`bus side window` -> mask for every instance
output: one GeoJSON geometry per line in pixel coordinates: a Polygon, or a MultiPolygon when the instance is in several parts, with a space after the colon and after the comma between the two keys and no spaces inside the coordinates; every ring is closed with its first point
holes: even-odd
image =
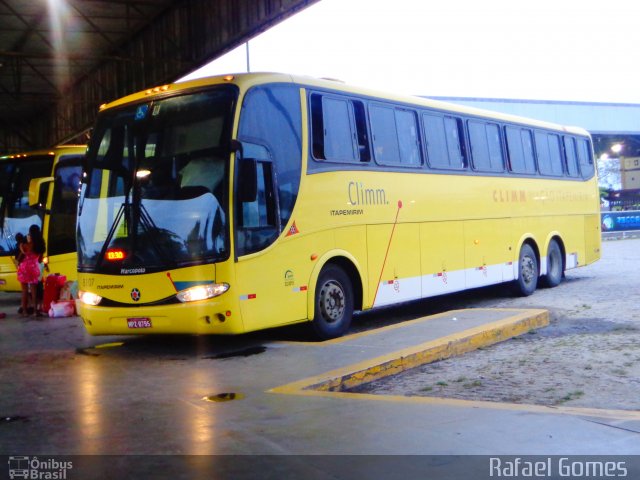
{"type": "Polygon", "coordinates": [[[553,134],[549,134],[548,138],[550,149],[551,160],[552,174],[558,176],[563,176],[564,174],[563,162],[561,149],[560,138],[558,135],[553,134]]]}
{"type": "Polygon", "coordinates": [[[577,153],[581,176],[586,179],[590,178],[594,173],[594,168],[593,159],[591,155],[591,150],[590,145],[588,140],[584,139],[577,139],[577,153]]]}
{"type": "Polygon", "coordinates": [[[573,137],[565,136],[564,140],[566,167],[567,174],[571,177],[578,177],[578,169],[576,151],[575,140],[573,137]]]}
{"type": "Polygon", "coordinates": [[[325,160],[324,147],[324,124],[322,108],[322,95],[314,94],[310,96],[311,127],[312,141],[312,149],[313,157],[319,160],[325,160]]]}
{"type": "Polygon", "coordinates": [[[447,144],[449,152],[450,164],[452,168],[461,169],[466,169],[468,166],[468,156],[466,152],[464,136],[464,129],[462,120],[458,118],[446,116],[444,119],[447,144]]]}
{"type": "Polygon", "coordinates": [[[466,164],[461,143],[461,137],[457,119],[429,113],[422,113],[424,135],[426,144],[428,161],[431,168],[438,169],[461,169],[466,168],[466,164]]]}
{"type": "Polygon", "coordinates": [[[272,206],[269,204],[273,202],[273,197],[271,177],[271,163],[263,162],[257,162],[257,168],[258,170],[257,175],[258,187],[256,199],[252,202],[242,202],[241,224],[244,229],[271,227],[275,226],[275,220],[272,206]]]}
{"type": "Polygon", "coordinates": [[[362,101],[330,95],[322,95],[315,93],[310,96],[311,112],[311,126],[312,148],[313,157],[318,160],[326,160],[344,162],[369,162],[371,158],[365,108],[362,101]]]}
{"type": "Polygon", "coordinates": [[[500,134],[498,124],[476,121],[473,120],[468,122],[472,156],[474,169],[479,171],[490,172],[502,172],[504,169],[504,161],[500,134]]]}
{"type": "Polygon", "coordinates": [[[544,175],[555,176],[563,175],[562,159],[560,149],[560,141],[558,135],[550,134],[543,132],[535,132],[535,142],[540,173],[544,175]]]}
{"type": "Polygon", "coordinates": [[[415,112],[411,110],[396,109],[396,123],[398,127],[398,139],[400,147],[400,157],[401,163],[405,165],[418,166],[422,165],[422,153],[418,123],[418,120],[415,112]]]}
{"type": "Polygon", "coordinates": [[[510,164],[510,169],[513,173],[528,174],[535,174],[536,172],[532,138],[530,130],[517,127],[507,126],[505,129],[507,144],[507,148],[510,164]]]}
{"type": "Polygon", "coordinates": [[[398,141],[397,129],[394,112],[393,108],[380,105],[371,105],[369,109],[369,114],[372,131],[372,136],[374,152],[374,156],[377,162],[381,164],[396,164],[400,163],[400,153],[398,141]]]}
{"type": "Polygon", "coordinates": [[[505,130],[507,146],[508,164],[509,171],[516,173],[522,173],[524,170],[524,154],[522,140],[519,134],[519,129],[507,126],[505,130]]]}
{"type": "Polygon", "coordinates": [[[354,133],[352,130],[354,116],[351,104],[346,100],[342,99],[325,97],[323,101],[324,139],[324,156],[328,160],[358,161],[358,156],[354,143],[354,133]]]}
{"type": "MultiPolygon", "coordinates": [[[[257,158],[257,195],[254,201],[248,202],[242,202],[238,197],[237,212],[237,243],[236,248],[238,256],[249,254],[262,250],[273,242],[280,232],[277,212],[278,208],[277,197],[275,193],[275,176],[273,166],[267,149],[260,145],[243,142],[243,152],[246,158],[257,158]]],[[[243,181],[239,177],[238,182],[243,181]]]]}
{"type": "Polygon", "coordinates": [[[354,101],[352,103],[354,109],[354,113],[356,130],[356,137],[360,162],[368,162],[371,160],[371,156],[369,144],[369,139],[367,127],[366,113],[364,105],[361,101],[354,101]]]}
{"type": "Polygon", "coordinates": [[[423,113],[422,117],[425,141],[426,145],[428,162],[430,167],[435,169],[440,168],[450,168],[450,152],[448,148],[443,117],[426,113],[423,113]]]}
{"type": "Polygon", "coordinates": [[[525,172],[531,174],[535,174],[537,171],[536,166],[534,149],[532,131],[528,129],[522,129],[521,134],[524,156],[524,162],[525,172]]]}

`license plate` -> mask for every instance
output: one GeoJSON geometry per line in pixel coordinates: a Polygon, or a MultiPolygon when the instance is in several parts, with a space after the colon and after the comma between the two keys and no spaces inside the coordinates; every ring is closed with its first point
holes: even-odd
{"type": "Polygon", "coordinates": [[[128,328],[132,329],[143,328],[151,328],[152,326],[151,320],[148,318],[128,318],[127,320],[128,324],[128,328]]]}

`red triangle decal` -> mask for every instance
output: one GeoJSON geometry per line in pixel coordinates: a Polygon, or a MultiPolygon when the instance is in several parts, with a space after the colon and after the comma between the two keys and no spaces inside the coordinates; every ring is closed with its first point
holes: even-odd
{"type": "Polygon", "coordinates": [[[296,225],[296,224],[295,220],[287,232],[286,236],[291,236],[299,233],[299,231],[296,225]]]}

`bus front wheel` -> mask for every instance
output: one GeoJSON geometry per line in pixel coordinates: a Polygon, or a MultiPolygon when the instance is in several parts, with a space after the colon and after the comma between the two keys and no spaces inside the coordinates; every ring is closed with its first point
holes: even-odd
{"type": "Polygon", "coordinates": [[[342,336],[349,328],[353,314],[354,300],[351,282],[347,274],[339,267],[335,265],[329,265],[320,272],[315,292],[315,299],[314,318],[312,322],[313,331],[319,339],[324,340],[342,336]]]}
{"type": "Polygon", "coordinates": [[[547,256],[547,273],[542,279],[545,286],[549,288],[555,287],[561,283],[563,277],[564,271],[562,252],[558,244],[555,240],[552,240],[549,245],[547,256]]]}
{"type": "Polygon", "coordinates": [[[518,263],[518,277],[515,283],[516,293],[521,296],[528,296],[534,293],[536,289],[539,273],[537,257],[533,248],[528,244],[523,244],[520,251],[518,263]]]}

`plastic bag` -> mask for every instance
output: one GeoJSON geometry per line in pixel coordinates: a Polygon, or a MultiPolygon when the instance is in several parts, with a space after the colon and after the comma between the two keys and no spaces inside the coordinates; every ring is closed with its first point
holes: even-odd
{"type": "Polygon", "coordinates": [[[55,301],[51,303],[51,306],[48,312],[49,317],[53,318],[68,317],[75,315],[75,302],[72,300],[66,300],[64,301],[55,301]]]}

